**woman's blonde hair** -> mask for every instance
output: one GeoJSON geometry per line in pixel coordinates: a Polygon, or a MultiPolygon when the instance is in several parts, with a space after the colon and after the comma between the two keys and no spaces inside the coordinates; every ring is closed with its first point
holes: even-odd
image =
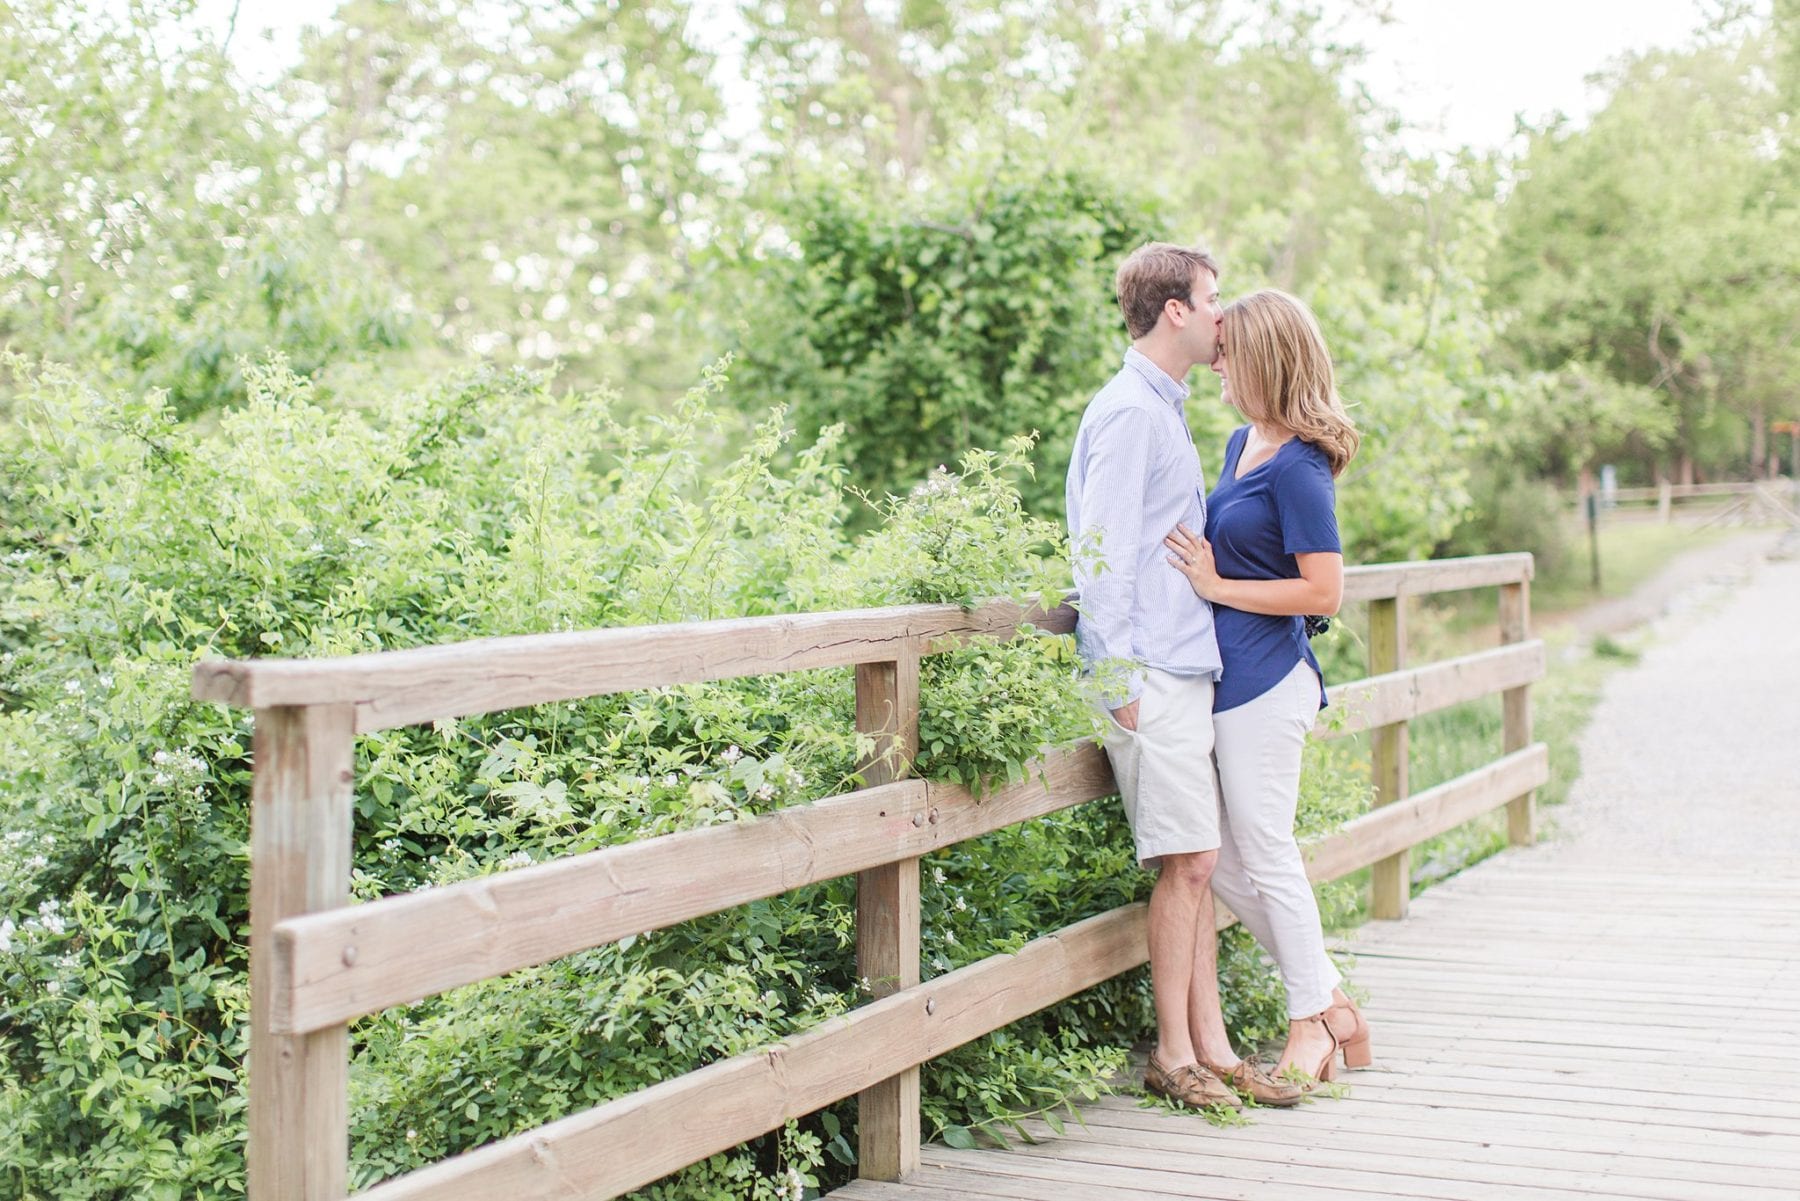
{"type": "Polygon", "coordinates": [[[1320,447],[1326,454],[1334,476],[1341,474],[1358,449],[1361,437],[1337,393],[1332,361],[1316,318],[1303,302],[1287,293],[1266,288],[1236,300],[1223,311],[1224,346],[1229,357],[1229,386],[1231,401],[1249,420],[1273,423],[1320,447]]]}

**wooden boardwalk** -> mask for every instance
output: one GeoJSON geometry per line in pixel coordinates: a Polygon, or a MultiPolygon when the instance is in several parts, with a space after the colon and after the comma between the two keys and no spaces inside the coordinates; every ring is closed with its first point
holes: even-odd
{"type": "Polygon", "coordinates": [[[1668,1201],[1795,1201],[1800,1189],[1800,860],[1737,871],[1715,861],[1685,875],[1678,866],[1640,860],[1625,864],[1552,846],[1502,854],[1420,896],[1406,922],[1370,922],[1350,942],[1374,1035],[1375,1068],[1342,1076],[1350,1094],[1285,1111],[1255,1110],[1247,1126],[1216,1129],[1200,1119],[1142,1109],[1131,1093],[1102,1100],[1061,1137],[1035,1124],[1041,1143],[1005,1151],[926,1147],[923,1167],[904,1184],[858,1182],[831,1194],[842,1201],[929,1201],[1304,1197],[1311,1201],[1379,1197],[1467,1199],[1653,1198],[1668,1201]]]}

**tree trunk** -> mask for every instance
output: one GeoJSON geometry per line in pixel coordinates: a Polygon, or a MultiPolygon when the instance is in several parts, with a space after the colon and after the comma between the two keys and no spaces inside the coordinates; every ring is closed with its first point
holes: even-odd
{"type": "Polygon", "coordinates": [[[1766,406],[1760,401],[1755,404],[1750,413],[1751,423],[1750,478],[1754,480],[1769,478],[1771,454],[1769,450],[1768,425],[1766,406]]]}

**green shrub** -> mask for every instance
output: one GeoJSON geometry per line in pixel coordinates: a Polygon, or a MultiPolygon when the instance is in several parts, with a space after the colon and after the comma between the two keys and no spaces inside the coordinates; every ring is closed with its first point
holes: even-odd
{"type": "MultiPolygon", "coordinates": [[[[1059,530],[1025,516],[1015,485],[1028,445],[968,455],[961,469],[880,506],[868,535],[850,539],[832,430],[792,455],[777,411],[734,459],[715,461],[727,427],[709,408],[726,383],[716,372],[668,413],[624,429],[599,395],[558,395],[540,377],[473,370],[421,393],[370,398],[355,411],[330,411],[280,362],[246,371],[250,401],[205,429],[182,424],[161,395],[101,397],[67,373],[10,359],[12,406],[0,425],[0,899],[0,1178],[20,1198],[227,1197],[243,1191],[249,714],[188,699],[190,666],[201,656],[336,655],[493,635],[921,601],[1027,600],[1067,579],[1059,530]]],[[[857,1004],[850,881],[840,879],[570,957],[367,1018],[352,1028],[352,1183],[371,1182],[775,1040],[857,1004]]],[[[442,884],[517,864],[804,803],[855,784],[852,676],[846,669],[667,688],[373,733],[358,739],[353,891],[359,899],[442,884]]],[[[1117,805],[1099,801],[944,850],[925,862],[924,968],[940,974],[1143,895],[1117,805]]],[[[922,772],[965,782],[1019,776],[1041,751],[1090,732],[1067,638],[978,644],[928,660],[924,675],[922,772]]],[[[1150,1023],[1142,972],[1123,976],[939,1059],[925,1071],[925,1107],[932,1130],[988,1126],[1089,1093],[1150,1023]]],[[[769,1197],[846,1178],[853,1158],[854,1102],[846,1102],[644,1190],[646,1198],[769,1197]]],[[[1257,1038],[1280,1028],[1279,991],[1260,956],[1234,944],[1226,984],[1239,1034],[1257,1038]]],[[[1336,821],[1345,792],[1337,776],[1309,788],[1308,813],[1336,821]]]]}
{"type": "Polygon", "coordinates": [[[1538,578],[1559,577],[1568,563],[1571,551],[1570,509],[1557,488],[1550,481],[1521,479],[1518,472],[1504,465],[1480,462],[1471,471],[1470,485],[1472,496],[1470,508],[1440,552],[1445,555],[1479,554],[1530,551],[1535,557],[1538,578]]]}
{"type": "Polygon", "coordinates": [[[1001,161],[980,180],[906,207],[835,180],[819,180],[784,199],[777,215],[793,244],[744,264],[761,299],[735,340],[743,348],[745,395],[751,404],[791,403],[802,431],[842,425],[842,454],[856,484],[875,494],[906,491],[970,445],[997,445],[1026,432],[1041,431],[1036,474],[1020,483],[1031,511],[1054,517],[1063,513],[1063,483],[1075,428],[1092,393],[1117,369],[1127,335],[1112,292],[1112,275],[1124,253],[1155,236],[1157,222],[1145,204],[1088,174],[1025,168],[1001,161]]]}

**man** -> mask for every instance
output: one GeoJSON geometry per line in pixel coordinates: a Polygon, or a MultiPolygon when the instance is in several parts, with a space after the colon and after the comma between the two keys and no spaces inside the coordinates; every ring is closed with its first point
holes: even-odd
{"type": "Polygon", "coordinates": [[[1241,1104],[1226,1078],[1265,1104],[1293,1104],[1301,1093],[1238,1060],[1224,1029],[1218,994],[1214,905],[1210,885],[1221,837],[1212,759],[1212,691],[1222,669],[1210,608],[1167,562],[1163,538],[1179,525],[1204,529],[1205,482],[1183,409],[1190,370],[1219,357],[1221,315],[1215,262],[1204,250],[1151,242],[1131,254],[1117,271],[1116,294],[1133,342],[1118,373],[1088,404],[1074,443],[1066,495],[1078,595],[1077,643],[1084,661],[1101,682],[1110,722],[1105,740],[1141,865],[1159,870],[1149,905],[1149,948],[1158,1042],[1146,1068],[1146,1089],[1192,1107],[1241,1104]]]}

